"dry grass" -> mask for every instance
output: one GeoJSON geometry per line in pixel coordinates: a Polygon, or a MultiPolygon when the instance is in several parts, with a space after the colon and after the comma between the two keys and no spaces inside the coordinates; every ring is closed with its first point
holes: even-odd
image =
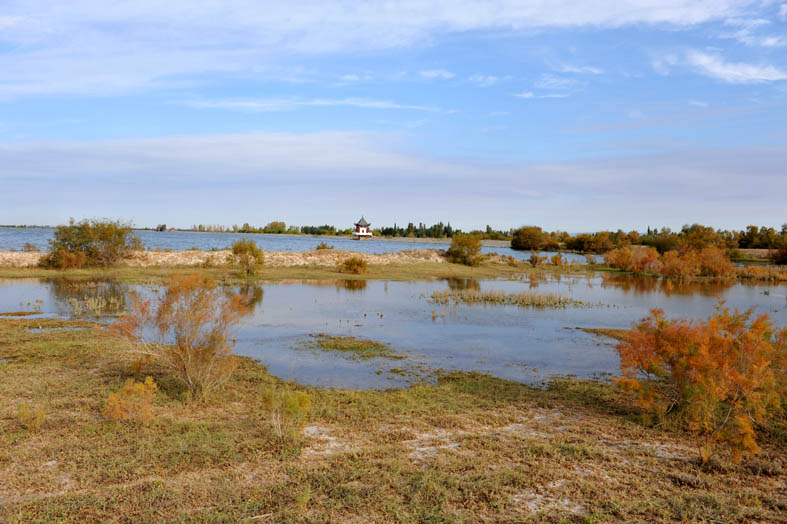
{"type": "Polygon", "coordinates": [[[702,468],[688,436],[642,425],[628,399],[606,383],[558,381],[544,391],[478,374],[448,374],[433,385],[379,392],[308,389],[282,383],[245,358],[230,382],[203,406],[184,405],[177,383],[149,369],[160,389],[152,408],[154,419],[146,426],[109,422],[101,414],[103,400],[130,379],[129,364],[114,342],[98,330],[27,332],[28,327],[91,327],[86,322],[70,323],[50,319],[8,319],[0,321],[0,358],[10,360],[0,368],[0,522],[288,522],[466,523],[485,522],[780,522],[787,511],[787,435],[784,424],[767,430],[763,455],[738,465],[716,464],[702,468]],[[263,400],[260,392],[272,387],[309,393],[313,403],[301,438],[281,439],[275,435],[268,420],[256,414],[263,400]],[[16,420],[17,408],[21,403],[43,407],[47,417],[37,432],[26,429],[16,420]]]}

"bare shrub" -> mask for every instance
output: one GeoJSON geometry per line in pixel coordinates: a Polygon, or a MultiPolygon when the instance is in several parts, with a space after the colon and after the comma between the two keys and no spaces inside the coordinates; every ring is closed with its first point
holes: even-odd
{"type": "Polygon", "coordinates": [[[237,366],[229,341],[229,329],[240,321],[242,317],[251,311],[249,298],[238,294],[228,294],[217,288],[214,280],[196,275],[176,275],[171,278],[164,293],[155,299],[142,299],[136,295],[132,296],[133,303],[129,310],[112,328],[115,333],[132,342],[132,352],[139,356],[147,356],[157,365],[183,383],[187,388],[192,398],[202,398],[227,381],[237,366]]]}
{"type": "Polygon", "coordinates": [[[243,269],[247,276],[255,274],[258,269],[264,265],[264,252],[251,240],[239,240],[232,244],[232,261],[243,269]]]}
{"type": "Polygon", "coordinates": [[[123,387],[117,392],[112,394],[106,399],[103,412],[105,417],[114,421],[134,421],[147,423],[153,420],[152,403],[158,388],[152,377],[148,376],[143,383],[128,379],[123,387]]]}

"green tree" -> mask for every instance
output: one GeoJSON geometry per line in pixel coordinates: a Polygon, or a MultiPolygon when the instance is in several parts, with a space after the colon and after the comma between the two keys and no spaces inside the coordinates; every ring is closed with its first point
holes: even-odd
{"type": "Polygon", "coordinates": [[[517,250],[536,250],[541,248],[544,242],[545,236],[541,228],[536,226],[524,226],[514,231],[511,243],[511,248],[517,250]]]}
{"type": "Polygon", "coordinates": [[[448,260],[454,263],[463,264],[471,266],[475,266],[479,264],[481,260],[480,252],[481,246],[481,240],[479,235],[474,234],[454,233],[451,244],[447,252],[448,260]]]}
{"type": "Polygon", "coordinates": [[[232,246],[232,253],[233,261],[241,267],[247,276],[253,275],[264,263],[264,252],[251,240],[238,240],[232,246]]]}

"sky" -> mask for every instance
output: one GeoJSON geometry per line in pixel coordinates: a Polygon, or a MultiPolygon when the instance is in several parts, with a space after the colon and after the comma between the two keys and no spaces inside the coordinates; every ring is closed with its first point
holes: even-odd
{"type": "Polygon", "coordinates": [[[751,224],[779,227],[787,221],[787,2],[764,0],[506,0],[232,1],[0,0],[0,224],[58,224],[74,218],[121,218],[139,226],[284,222],[299,225],[327,223],[348,228],[363,213],[373,226],[446,221],[459,228],[509,228],[527,224],[575,232],[703,224],[739,229],[751,224]]]}

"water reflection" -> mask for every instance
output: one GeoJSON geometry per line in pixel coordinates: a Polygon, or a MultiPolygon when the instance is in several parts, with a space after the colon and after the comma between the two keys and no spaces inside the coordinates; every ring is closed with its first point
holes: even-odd
{"type": "Polygon", "coordinates": [[[343,289],[352,292],[359,292],[365,290],[367,287],[367,280],[357,279],[347,279],[335,282],[337,289],[343,289]]]}
{"type": "Polygon", "coordinates": [[[622,290],[623,292],[643,295],[647,294],[660,293],[668,296],[684,296],[699,295],[709,297],[715,297],[734,286],[739,285],[733,280],[681,281],[643,276],[635,276],[619,274],[601,274],[601,288],[612,288],[622,290]]]}
{"type": "MultiPolygon", "coordinates": [[[[787,285],[753,286],[725,281],[680,283],[615,274],[594,275],[565,273],[558,279],[536,271],[521,280],[492,280],[454,279],[406,282],[350,279],[225,287],[226,293],[241,293],[254,310],[238,329],[236,353],[258,359],[276,376],[310,385],[326,387],[382,388],[408,384],[408,379],[400,371],[444,369],[475,370],[518,381],[537,383],[555,374],[574,374],[583,378],[618,371],[618,359],[610,341],[575,328],[626,328],[647,314],[651,307],[661,307],[670,317],[695,318],[711,315],[719,297],[735,308],[756,307],[758,313],[769,313],[776,325],[787,325],[787,285]],[[606,307],[530,310],[513,307],[482,307],[461,305],[440,309],[429,301],[435,291],[472,289],[516,293],[535,288],[540,293],[553,293],[606,307]],[[349,362],[329,354],[314,354],[296,350],[299,343],[314,333],[367,338],[388,344],[409,358],[393,363],[376,359],[349,362]]],[[[95,309],[100,316],[121,313],[128,304],[128,294],[132,290],[148,297],[162,290],[155,286],[131,286],[111,281],[55,279],[0,281],[0,311],[18,310],[21,301],[41,301],[41,315],[93,315],[95,309]]]]}
{"type": "Polygon", "coordinates": [[[465,278],[460,278],[450,277],[445,279],[449,288],[450,289],[455,291],[472,290],[478,291],[481,287],[479,281],[475,279],[465,278]]]}
{"type": "Polygon", "coordinates": [[[58,278],[45,280],[49,285],[49,290],[56,304],[58,311],[74,318],[87,317],[118,316],[127,310],[127,286],[113,280],[82,280],[58,278]]]}

